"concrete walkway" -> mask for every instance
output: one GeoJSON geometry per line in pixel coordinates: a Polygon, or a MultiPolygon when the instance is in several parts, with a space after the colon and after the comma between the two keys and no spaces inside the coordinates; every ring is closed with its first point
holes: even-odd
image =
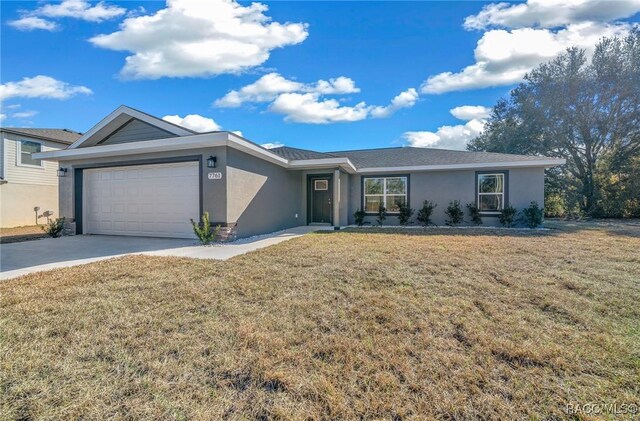
{"type": "Polygon", "coordinates": [[[141,237],[109,236],[99,235],[83,235],[58,238],[52,238],[0,245],[0,281],[35,272],[79,265],[121,256],[136,254],[160,256],[169,256],[224,260],[262,248],[295,238],[313,231],[333,229],[329,226],[301,226],[282,231],[238,240],[234,242],[207,246],[201,246],[194,240],[141,237]]]}

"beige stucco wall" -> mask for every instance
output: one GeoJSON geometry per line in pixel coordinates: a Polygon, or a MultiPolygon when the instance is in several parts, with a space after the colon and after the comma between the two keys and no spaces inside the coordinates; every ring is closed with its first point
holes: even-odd
{"type": "MultiPolygon", "coordinates": [[[[40,207],[39,215],[46,211],[53,212],[53,218],[59,217],[57,164],[55,162],[43,161],[43,167],[22,166],[17,161],[17,145],[20,140],[28,140],[43,144],[42,151],[49,151],[56,150],[66,147],[62,144],[1,131],[0,136],[2,159],[0,174],[7,183],[0,185],[0,227],[11,227],[27,225],[32,225],[36,223],[34,207],[40,207]]],[[[38,223],[46,223],[46,218],[39,218],[38,223]]]]}
{"type": "MultiPolygon", "coordinates": [[[[54,212],[52,218],[58,218],[58,190],[57,186],[14,183],[0,184],[0,226],[4,228],[36,224],[34,208],[39,207],[38,215],[42,215],[46,211],[54,212]]],[[[42,224],[46,223],[47,219],[43,217],[38,219],[38,223],[42,224]]]]}

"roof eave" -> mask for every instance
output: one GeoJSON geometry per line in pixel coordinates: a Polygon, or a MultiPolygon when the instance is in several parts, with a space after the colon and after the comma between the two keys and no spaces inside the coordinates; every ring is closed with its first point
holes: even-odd
{"type": "Polygon", "coordinates": [[[122,156],[158,152],[165,152],[222,146],[228,146],[241,151],[284,167],[288,164],[287,160],[230,132],[219,132],[167,138],[111,145],[104,145],[44,152],[34,154],[34,158],[52,161],[65,161],[81,159],[122,156]]]}
{"type": "Polygon", "coordinates": [[[566,159],[549,158],[544,160],[527,160],[504,162],[471,163],[459,164],[450,164],[432,165],[410,166],[386,167],[367,167],[358,169],[357,173],[401,172],[422,171],[462,170],[477,169],[490,169],[540,167],[548,168],[566,164],[566,159]]]}
{"type": "Polygon", "coordinates": [[[4,128],[0,128],[0,131],[15,134],[21,136],[42,140],[53,142],[65,145],[69,145],[73,143],[73,142],[48,137],[22,132],[10,129],[4,128]]]}

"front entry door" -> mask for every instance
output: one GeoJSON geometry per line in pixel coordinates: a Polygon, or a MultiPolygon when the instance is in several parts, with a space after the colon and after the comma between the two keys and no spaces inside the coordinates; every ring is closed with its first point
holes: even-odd
{"type": "Polygon", "coordinates": [[[332,216],[331,195],[332,197],[331,181],[330,177],[316,177],[310,179],[311,195],[311,214],[310,223],[323,223],[332,224],[332,216]]]}

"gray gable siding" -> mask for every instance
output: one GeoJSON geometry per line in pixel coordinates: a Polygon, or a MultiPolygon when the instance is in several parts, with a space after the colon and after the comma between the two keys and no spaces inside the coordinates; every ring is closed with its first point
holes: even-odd
{"type": "Polygon", "coordinates": [[[175,135],[161,129],[136,119],[132,119],[99,143],[101,145],[126,143],[139,141],[175,137],[175,135]]]}

